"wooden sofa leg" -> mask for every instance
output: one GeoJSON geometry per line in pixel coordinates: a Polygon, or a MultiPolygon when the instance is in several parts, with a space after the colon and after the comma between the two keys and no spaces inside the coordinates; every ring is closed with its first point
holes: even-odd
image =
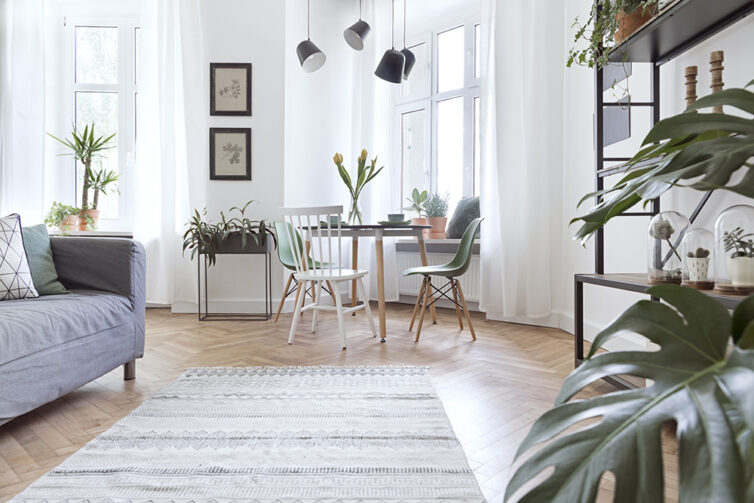
{"type": "Polygon", "coordinates": [[[124,380],[131,380],[135,379],[136,375],[136,360],[131,360],[133,361],[128,362],[123,365],[124,375],[124,380]]]}

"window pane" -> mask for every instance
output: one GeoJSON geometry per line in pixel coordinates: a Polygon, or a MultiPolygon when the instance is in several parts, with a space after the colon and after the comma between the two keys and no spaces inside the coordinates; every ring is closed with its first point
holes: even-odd
{"type": "Polygon", "coordinates": [[[475,96],[474,101],[474,156],[473,160],[474,164],[474,196],[480,196],[481,179],[481,145],[480,122],[481,113],[480,106],[480,98],[475,96]]]}
{"type": "Polygon", "coordinates": [[[426,144],[426,110],[423,109],[402,114],[401,119],[402,149],[402,182],[401,205],[407,206],[406,198],[410,197],[413,188],[418,188],[420,192],[429,189],[429,174],[426,170],[428,165],[427,158],[429,151],[426,144]]]}
{"type": "Polygon", "coordinates": [[[437,109],[437,190],[440,195],[449,195],[449,216],[453,212],[456,205],[463,195],[463,173],[464,169],[463,162],[464,140],[464,97],[459,97],[438,102],[437,109]]]}
{"type": "Polygon", "coordinates": [[[133,68],[134,76],[134,84],[138,86],[140,79],[139,66],[141,62],[141,58],[140,54],[141,50],[141,40],[142,40],[140,27],[134,27],[134,64],[133,68]]]}
{"type": "Polygon", "coordinates": [[[442,92],[462,88],[464,84],[464,26],[460,27],[438,34],[437,38],[438,42],[438,92],[442,92]]]}
{"type": "Polygon", "coordinates": [[[475,61],[474,74],[475,78],[479,78],[481,74],[481,34],[480,25],[476,24],[474,28],[474,45],[475,61]]]}
{"type": "Polygon", "coordinates": [[[79,26],[75,27],[76,83],[105,84],[117,84],[118,80],[118,29],[114,27],[86,27],[79,26]]]}
{"type": "Polygon", "coordinates": [[[423,43],[408,48],[416,55],[416,62],[408,79],[403,81],[401,89],[401,96],[405,98],[407,97],[416,98],[427,97],[430,91],[428,83],[430,78],[428,60],[428,55],[427,44],[423,43]]]}
{"type": "MultiPolygon", "coordinates": [[[[76,92],[76,126],[82,132],[85,126],[94,124],[94,137],[108,136],[118,131],[118,94],[101,92],[76,92]]],[[[119,218],[119,203],[118,194],[113,191],[108,191],[108,195],[100,194],[99,201],[100,218],[107,219],[119,218]]],[[[92,171],[97,172],[103,169],[110,171],[118,172],[118,152],[117,147],[103,151],[101,156],[92,161],[92,171]]],[[[77,173],[79,192],[83,179],[83,167],[79,166],[77,173]]],[[[117,145],[118,138],[116,137],[109,144],[114,147],[117,145]]],[[[93,204],[94,193],[90,190],[89,199],[93,204]]],[[[114,189],[114,184],[109,187],[114,189]]],[[[80,194],[78,204],[80,204],[80,194]]]]}

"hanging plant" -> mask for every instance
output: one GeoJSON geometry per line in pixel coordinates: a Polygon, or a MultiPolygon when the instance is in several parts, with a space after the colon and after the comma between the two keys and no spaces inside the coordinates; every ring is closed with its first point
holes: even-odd
{"type": "Polygon", "coordinates": [[[577,17],[572,26],[577,30],[574,37],[574,46],[570,49],[567,66],[571,67],[574,63],[582,66],[601,68],[608,63],[610,48],[624,39],[656,13],[659,0],[601,0],[594,3],[584,24],[577,17]]]}

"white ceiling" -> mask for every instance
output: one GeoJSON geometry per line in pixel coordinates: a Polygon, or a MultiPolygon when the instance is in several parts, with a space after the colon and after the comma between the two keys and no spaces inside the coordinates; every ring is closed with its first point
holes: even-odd
{"type": "MultiPolygon", "coordinates": [[[[417,18],[441,16],[446,15],[451,12],[456,12],[461,10],[479,8],[480,4],[480,0],[406,0],[407,4],[407,16],[409,20],[417,18]]],[[[396,5],[396,9],[403,9],[399,2],[396,5]]]]}

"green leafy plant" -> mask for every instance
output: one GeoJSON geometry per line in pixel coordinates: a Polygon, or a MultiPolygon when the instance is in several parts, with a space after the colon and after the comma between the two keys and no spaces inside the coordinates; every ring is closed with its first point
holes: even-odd
{"type": "MultiPolygon", "coordinates": [[[[684,113],[662,120],[655,125],[643,141],[643,148],[626,165],[626,174],[612,188],[590,193],[584,196],[579,204],[595,199],[600,201],[584,215],[573,219],[571,223],[582,222],[574,237],[584,242],[611,219],[643,201],[645,206],[675,185],[702,191],[724,189],[754,199],[754,166],[749,160],[754,154],[754,93],[744,88],[732,88],[702,98],[688,108],[684,113]],[[730,114],[692,112],[717,106],[732,106],[749,116],[743,117],[730,114]],[[739,182],[732,181],[733,174],[740,170],[745,171],[739,182]]],[[[754,80],[746,86],[754,85],[754,80]]]]}
{"type": "Polygon", "coordinates": [[[54,228],[61,228],[66,220],[70,216],[79,216],[80,210],[81,209],[71,206],[55,201],[48,212],[44,219],[44,223],[49,227],[54,228]]]}
{"type": "Polygon", "coordinates": [[[536,421],[517,453],[518,458],[535,445],[548,442],[519,466],[506,491],[506,502],[526,483],[550,467],[555,469],[521,498],[519,502],[584,503],[595,501],[601,476],[609,470],[616,478],[616,501],[654,503],[663,502],[663,479],[661,433],[663,426],[674,423],[679,444],[680,500],[687,503],[754,501],[754,295],[747,298],[736,309],[732,317],[724,306],[703,293],[675,285],[651,287],[647,293],[666,302],[639,301],[599,334],[592,345],[588,359],[568,376],[553,407],[536,421]],[[594,398],[571,400],[579,391],[600,378],[618,374],[629,375],[654,380],[648,387],[608,393],[594,398]],[[659,351],[622,351],[596,354],[597,347],[625,332],[638,333],[660,346],[659,351]],[[594,420],[588,425],[564,435],[566,430],[585,420],[594,420]],[[729,351],[729,341],[736,345],[729,351]]]}
{"type": "Polygon", "coordinates": [[[425,190],[421,192],[416,188],[414,188],[411,197],[406,199],[410,204],[409,206],[402,208],[406,211],[412,211],[417,213],[417,218],[422,218],[422,215],[426,213],[425,206],[426,202],[429,197],[429,193],[425,190]]]}
{"type": "Polygon", "coordinates": [[[333,158],[334,162],[338,170],[339,175],[348,189],[351,200],[351,207],[349,212],[348,223],[352,225],[356,223],[362,224],[362,216],[358,201],[361,194],[365,186],[383,170],[384,166],[376,170],[377,156],[372,160],[369,166],[366,165],[368,153],[364,148],[357,160],[357,170],[355,184],[343,163],[343,156],[337,152],[333,158]]]}
{"type": "Polygon", "coordinates": [[[574,45],[570,50],[566,66],[570,67],[574,64],[590,67],[602,67],[608,63],[609,49],[613,43],[614,35],[621,27],[622,13],[632,14],[639,9],[644,13],[653,13],[660,0],[601,0],[593,3],[587,19],[583,24],[578,18],[572,23],[575,30],[574,45]]]}
{"type": "Polygon", "coordinates": [[[83,210],[90,209],[94,209],[89,207],[89,192],[90,184],[94,176],[92,172],[92,163],[95,158],[102,157],[104,151],[108,150],[116,146],[109,142],[115,137],[115,133],[109,136],[101,136],[95,138],[94,131],[95,127],[93,123],[85,126],[83,133],[79,133],[79,131],[74,124],[70,139],[61,139],[49,133],[48,135],[69,149],[71,151],[59,155],[69,155],[74,157],[77,161],[81,162],[85,169],[83,180],[81,206],[83,210]]]}
{"type": "Polygon", "coordinates": [[[427,217],[446,217],[448,212],[448,196],[443,197],[437,194],[431,194],[424,203],[424,209],[426,213],[427,217]]]}
{"type": "Polygon", "coordinates": [[[191,260],[199,253],[206,255],[208,259],[209,265],[214,265],[216,261],[216,255],[222,248],[224,243],[232,236],[236,235],[240,236],[242,250],[246,248],[250,239],[257,245],[264,245],[269,236],[277,247],[277,239],[272,226],[268,226],[265,220],[253,220],[246,215],[248,208],[254,201],[249,201],[242,207],[235,207],[230,208],[228,217],[221,211],[219,222],[211,223],[206,220],[206,207],[202,211],[194,210],[194,214],[186,224],[188,228],[183,235],[183,254],[189,249],[191,260]]]}
{"type": "Polygon", "coordinates": [[[730,258],[743,257],[754,257],[754,241],[752,237],[754,233],[745,233],[744,229],[740,227],[736,227],[733,231],[728,232],[724,232],[723,239],[724,250],[727,253],[733,252],[730,258]]]}
{"type": "Polygon", "coordinates": [[[99,199],[100,193],[106,195],[109,193],[120,193],[117,184],[120,175],[113,170],[108,170],[102,169],[98,171],[92,171],[87,188],[93,190],[93,200],[90,208],[95,210],[98,209],[99,199]]]}
{"type": "Polygon", "coordinates": [[[695,251],[687,253],[687,257],[690,258],[708,258],[710,254],[710,250],[700,247],[695,250],[695,251]]]}

